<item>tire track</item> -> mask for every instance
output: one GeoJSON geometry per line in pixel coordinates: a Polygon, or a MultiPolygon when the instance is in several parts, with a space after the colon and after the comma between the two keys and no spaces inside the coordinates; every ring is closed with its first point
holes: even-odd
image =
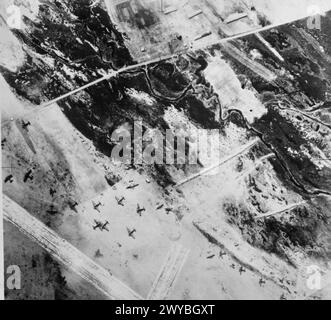
{"type": "Polygon", "coordinates": [[[111,275],[108,271],[96,263],[49,228],[5,195],[3,195],[3,206],[4,218],[15,226],[24,234],[37,243],[63,265],[68,269],[74,272],[91,284],[111,300],[142,300],[143,298],[115,277],[111,275]]]}

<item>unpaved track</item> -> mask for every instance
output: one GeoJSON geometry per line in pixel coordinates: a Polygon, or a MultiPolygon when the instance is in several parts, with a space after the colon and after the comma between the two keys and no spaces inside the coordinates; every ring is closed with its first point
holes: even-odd
{"type": "Polygon", "coordinates": [[[168,296],[172,287],[173,287],[178,276],[189,254],[189,250],[179,245],[174,245],[171,249],[168,255],[159,275],[154,283],[152,288],[148,296],[148,300],[165,300],[168,296]]]}
{"type": "Polygon", "coordinates": [[[188,178],[184,179],[176,184],[176,187],[179,187],[189,182],[198,178],[203,175],[220,167],[226,163],[244,153],[252,148],[259,143],[260,140],[258,138],[249,142],[233,153],[223,159],[221,159],[219,163],[203,170],[200,172],[188,178]]]}
{"type": "Polygon", "coordinates": [[[53,231],[5,195],[3,195],[3,206],[4,218],[15,226],[24,234],[37,243],[57,260],[67,268],[73,271],[91,284],[100,291],[107,297],[113,300],[142,300],[143,298],[115,277],[110,274],[107,270],[97,264],[65,240],[60,237],[53,231]]]}

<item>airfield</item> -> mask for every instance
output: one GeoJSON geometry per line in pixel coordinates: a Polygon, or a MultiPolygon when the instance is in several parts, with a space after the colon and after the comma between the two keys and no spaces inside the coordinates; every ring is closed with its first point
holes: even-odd
{"type": "MultiPolygon", "coordinates": [[[[314,299],[331,297],[326,289],[314,293],[306,287],[306,266],[322,262],[327,277],[331,269],[321,247],[328,239],[329,227],[324,223],[328,218],[330,203],[330,164],[331,150],[329,105],[324,101],[329,88],[328,82],[330,57],[327,29],[322,37],[307,27],[307,5],[298,8],[296,1],[154,1],[93,1],[77,2],[61,0],[59,8],[50,2],[40,4],[43,10],[33,12],[23,31],[11,30],[1,21],[2,42],[0,88],[3,99],[1,109],[2,170],[3,184],[5,265],[20,265],[24,276],[23,291],[6,291],[6,299],[169,299],[173,300],[220,299],[314,299]],[[112,161],[108,152],[113,145],[108,135],[117,128],[132,128],[133,121],[143,121],[145,130],[184,129],[192,135],[198,129],[219,129],[221,158],[207,165],[200,156],[199,166],[167,166],[129,165],[112,161]],[[123,39],[116,29],[126,33],[123,39]]],[[[322,19],[325,24],[331,19],[329,14],[322,19]]],[[[321,7],[326,2],[316,1],[321,7]]]]}
{"type": "Polygon", "coordinates": [[[230,36],[243,34],[270,25],[277,25],[303,18],[311,12],[326,12],[329,8],[325,1],[321,0],[301,2],[299,7],[288,1],[235,0],[221,1],[215,0],[104,0],[110,17],[117,25],[120,31],[125,33],[127,37],[127,45],[132,55],[138,63],[178,53],[194,48],[205,47],[222,39],[230,36]]]}

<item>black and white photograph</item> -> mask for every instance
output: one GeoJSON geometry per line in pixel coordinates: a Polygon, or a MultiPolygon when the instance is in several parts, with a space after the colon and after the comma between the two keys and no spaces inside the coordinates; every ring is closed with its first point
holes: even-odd
{"type": "Polygon", "coordinates": [[[0,0],[0,76],[2,197],[0,223],[0,300],[102,300],[123,301],[109,312],[128,319],[132,316],[215,314],[214,301],[239,300],[331,300],[331,0],[0,0]],[[144,301],[159,301],[158,309],[144,307],[144,301]],[[130,308],[125,301],[138,301],[138,307],[130,308]]]}

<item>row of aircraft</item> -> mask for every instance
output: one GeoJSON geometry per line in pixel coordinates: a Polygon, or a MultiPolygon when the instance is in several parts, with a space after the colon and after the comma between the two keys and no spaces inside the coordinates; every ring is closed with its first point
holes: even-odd
{"type": "MultiPolygon", "coordinates": [[[[94,220],[95,225],[93,226],[93,230],[107,231],[109,232],[108,226],[110,225],[109,221],[102,222],[97,220],[94,220]]],[[[33,181],[34,177],[33,176],[33,172],[30,168],[24,176],[23,181],[25,184],[29,181],[33,181]]],[[[22,129],[28,131],[30,126],[32,125],[30,121],[26,121],[22,120],[21,123],[22,129]]],[[[58,213],[54,205],[50,205],[49,209],[46,212],[49,214],[54,215],[58,213]]],[[[4,183],[14,183],[14,175],[10,174],[5,178],[4,183]]],[[[71,210],[77,212],[77,208],[78,204],[75,200],[74,202],[69,202],[69,206],[71,210]]],[[[136,229],[131,229],[127,228],[128,236],[135,239],[136,229]]],[[[103,204],[100,202],[96,203],[92,201],[93,208],[100,213],[100,208],[103,204]]],[[[142,213],[146,211],[146,209],[137,204],[137,208],[136,212],[142,217],[142,213]]],[[[116,197],[116,200],[119,206],[124,206],[125,197],[119,198],[116,197]]],[[[127,189],[135,189],[140,185],[135,183],[131,182],[127,187],[127,189]]],[[[49,192],[52,198],[56,196],[57,190],[50,188],[49,192]]],[[[1,144],[2,149],[6,145],[7,139],[2,139],[1,144]]],[[[163,205],[162,206],[157,209],[162,209],[163,205]]]]}

